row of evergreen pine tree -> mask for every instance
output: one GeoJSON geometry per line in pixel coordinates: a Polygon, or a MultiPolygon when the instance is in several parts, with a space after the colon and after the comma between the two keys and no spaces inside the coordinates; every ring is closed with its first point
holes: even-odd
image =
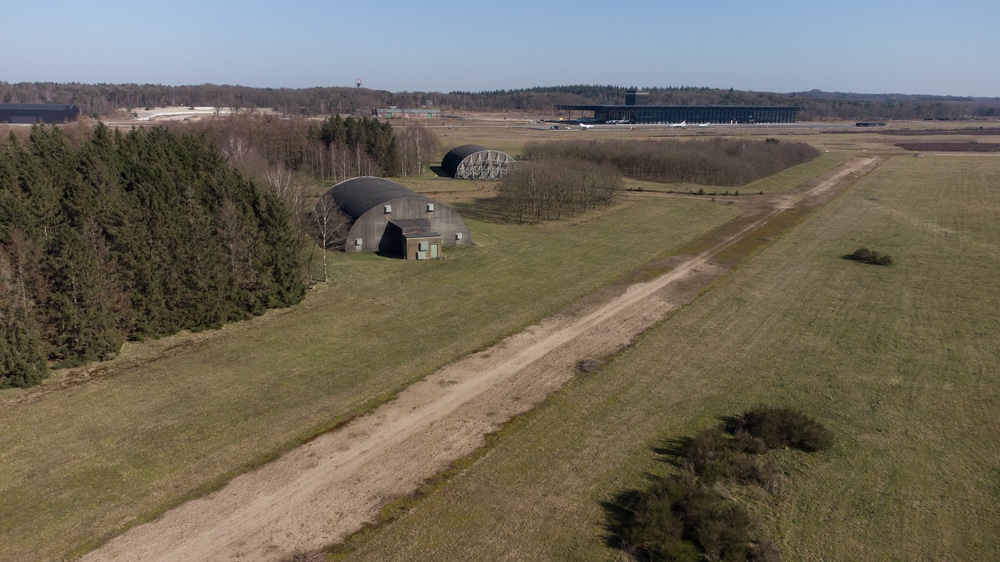
{"type": "Polygon", "coordinates": [[[89,140],[75,149],[58,127],[34,127],[27,141],[19,141],[12,133],[0,147],[0,387],[34,385],[47,375],[48,365],[68,366],[114,357],[126,340],[161,336],[179,331],[211,328],[300,301],[305,292],[300,265],[302,237],[290,227],[290,212],[276,197],[262,190],[229,167],[214,145],[203,136],[179,135],[161,127],[134,129],[125,134],[98,124],[89,140]]]}

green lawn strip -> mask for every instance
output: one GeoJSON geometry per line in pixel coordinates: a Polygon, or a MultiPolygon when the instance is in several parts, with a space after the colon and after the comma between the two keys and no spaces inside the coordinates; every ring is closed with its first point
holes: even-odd
{"type": "Polygon", "coordinates": [[[774,243],[695,302],[650,331],[597,372],[577,377],[540,409],[497,434],[490,449],[392,523],[352,544],[347,560],[620,560],[621,553],[607,546],[603,503],[622,490],[645,488],[647,474],[666,474],[671,468],[652,451],[669,440],[693,434],[758,403],[794,406],[833,430],[837,442],[831,452],[813,455],[786,451],[776,455],[789,474],[780,495],[748,494],[739,496],[760,517],[787,560],[991,560],[1000,558],[1000,462],[998,407],[1000,403],[1000,294],[995,290],[1000,246],[1000,159],[954,156],[922,159],[895,157],[774,243]],[[876,267],[841,259],[861,243],[894,256],[892,267],[876,267]]]}
{"type": "Polygon", "coordinates": [[[672,248],[733,217],[734,210],[698,202],[625,200],[621,205],[562,222],[540,225],[501,225],[471,221],[474,248],[448,249],[440,262],[413,263],[365,255],[333,255],[331,285],[317,287],[301,305],[216,331],[127,346],[120,360],[95,367],[104,374],[95,381],[36,396],[20,391],[0,406],[0,545],[0,560],[57,559],[69,553],[82,553],[131,525],[148,520],[184,500],[218,487],[228,479],[386,400],[407,385],[462,356],[496,342],[644,264],[670,253],[672,248]],[[143,355],[144,345],[162,349],[177,346],[154,361],[129,360],[143,355]]]}

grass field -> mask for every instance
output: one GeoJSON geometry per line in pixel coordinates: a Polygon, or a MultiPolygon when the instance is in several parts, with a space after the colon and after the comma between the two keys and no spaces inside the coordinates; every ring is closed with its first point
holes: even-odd
{"type": "Polygon", "coordinates": [[[42,388],[0,393],[0,560],[53,560],[81,553],[125,528],[151,518],[177,503],[215,488],[233,476],[385,400],[400,389],[457,358],[483,348],[659,257],[738,213],[733,206],[632,193],[617,206],[558,223],[521,226],[469,221],[475,248],[449,249],[443,261],[419,263],[385,259],[371,254],[336,255],[331,266],[332,283],[317,287],[301,305],[216,331],[175,336],[158,341],[127,345],[117,360],[71,373],[59,373],[42,388]]]}
{"type": "Polygon", "coordinates": [[[345,559],[369,560],[618,560],[622,554],[606,545],[604,502],[623,490],[645,487],[646,474],[662,474],[671,469],[653,450],[671,439],[687,436],[758,403],[796,406],[832,429],[838,441],[831,452],[815,455],[784,451],[776,457],[789,475],[781,494],[749,493],[741,497],[760,518],[787,560],[1000,560],[1000,307],[1000,158],[969,156],[895,157],[690,305],[650,332],[596,373],[580,376],[553,396],[545,407],[521,418],[496,435],[487,451],[416,503],[399,519],[351,543],[345,559]],[[862,245],[893,255],[892,267],[867,266],[841,258],[862,245]]]}
{"type": "MultiPolygon", "coordinates": [[[[664,439],[686,435],[758,401],[794,402],[829,426],[841,438],[832,454],[815,457],[783,455],[791,474],[785,495],[754,502],[789,559],[996,559],[1000,473],[997,452],[998,298],[996,294],[1000,160],[986,157],[897,157],[602,369],[577,380],[553,397],[547,407],[513,423],[476,462],[417,505],[412,513],[357,546],[359,559],[615,559],[619,553],[604,546],[602,502],[623,488],[641,486],[644,473],[667,470],[650,450],[664,439]],[[898,263],[886,270],[838,259],[862,244],[893,255],[898,263]]],[[[52,560],[83,552],[108,537],[205,491],[370,407],[444,364],[486,346],[684,244],[738,212],[733,206],[633,192],[617,207],[556,224],[523,227],[470,219],[474,248],[449,250],[443,262],[414,264],[367,255],[335,256],[331,284],[318,286],[300,306],[220,330],[128,345],[116,361],[56,376],[41,389],[0,392],[0,560],[52,560]]],[[[845,160],[855,148],[896,153],[874,136],[815,135],[835,151],[746,190],[781,192],[845,160]]],[[[490,186],[419,177],[400,182],[459,206],[465,216],[476,217],[476,199],[489,195],[490,186]]],[[[443,146],[474,142],[516,154],[521,143],[549,133],[458,130],[444,134],[443,146]]]]}

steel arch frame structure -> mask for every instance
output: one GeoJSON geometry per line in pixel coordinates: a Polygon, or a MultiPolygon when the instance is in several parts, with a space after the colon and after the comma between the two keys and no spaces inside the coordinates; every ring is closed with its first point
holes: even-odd
{"type": "Polygon", "coordinates": [[[442,169],[449,175],[457,179],[488,180],[501,180],[508,175],[515,161],[512,157],[505,153],[480,146],[471,144],[457,147],[448,152],[442,161],[442,169]]]}

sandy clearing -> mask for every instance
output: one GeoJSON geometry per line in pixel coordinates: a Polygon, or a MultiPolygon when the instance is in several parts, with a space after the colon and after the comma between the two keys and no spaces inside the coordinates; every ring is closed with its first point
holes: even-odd
{"type": "Polygon", "coordinates": [[[580,304],[508,338],[493,347],[460,360],[406,389],[393,401],[335,431],[326,434],[249,473],[237,477],[219,491],[179,506],[150,523],[135,527],[82,558],[86,561],[133,561],[174,560],[197,561],[280,560],[298,552],[315,550],[342,540],[364,524],[375,520],[380,507],[394,498],[415,491],[421,483],[485,444],[484,436],[515,415],[533,409],[574,375],[574,366],[581,358],[605,356],[618,350],[696,294],[696,290],[727,272],[711,258],[790,207],[822,204],[851,179],[878,166],[877,158],[858,158],[823,176],[819,181],[777,197],[763,208],[746,212],[740,230],[699,255],[677,262],[673,270],[648,282],[633,284],[619,295],[602,303],[580,304]]]}

